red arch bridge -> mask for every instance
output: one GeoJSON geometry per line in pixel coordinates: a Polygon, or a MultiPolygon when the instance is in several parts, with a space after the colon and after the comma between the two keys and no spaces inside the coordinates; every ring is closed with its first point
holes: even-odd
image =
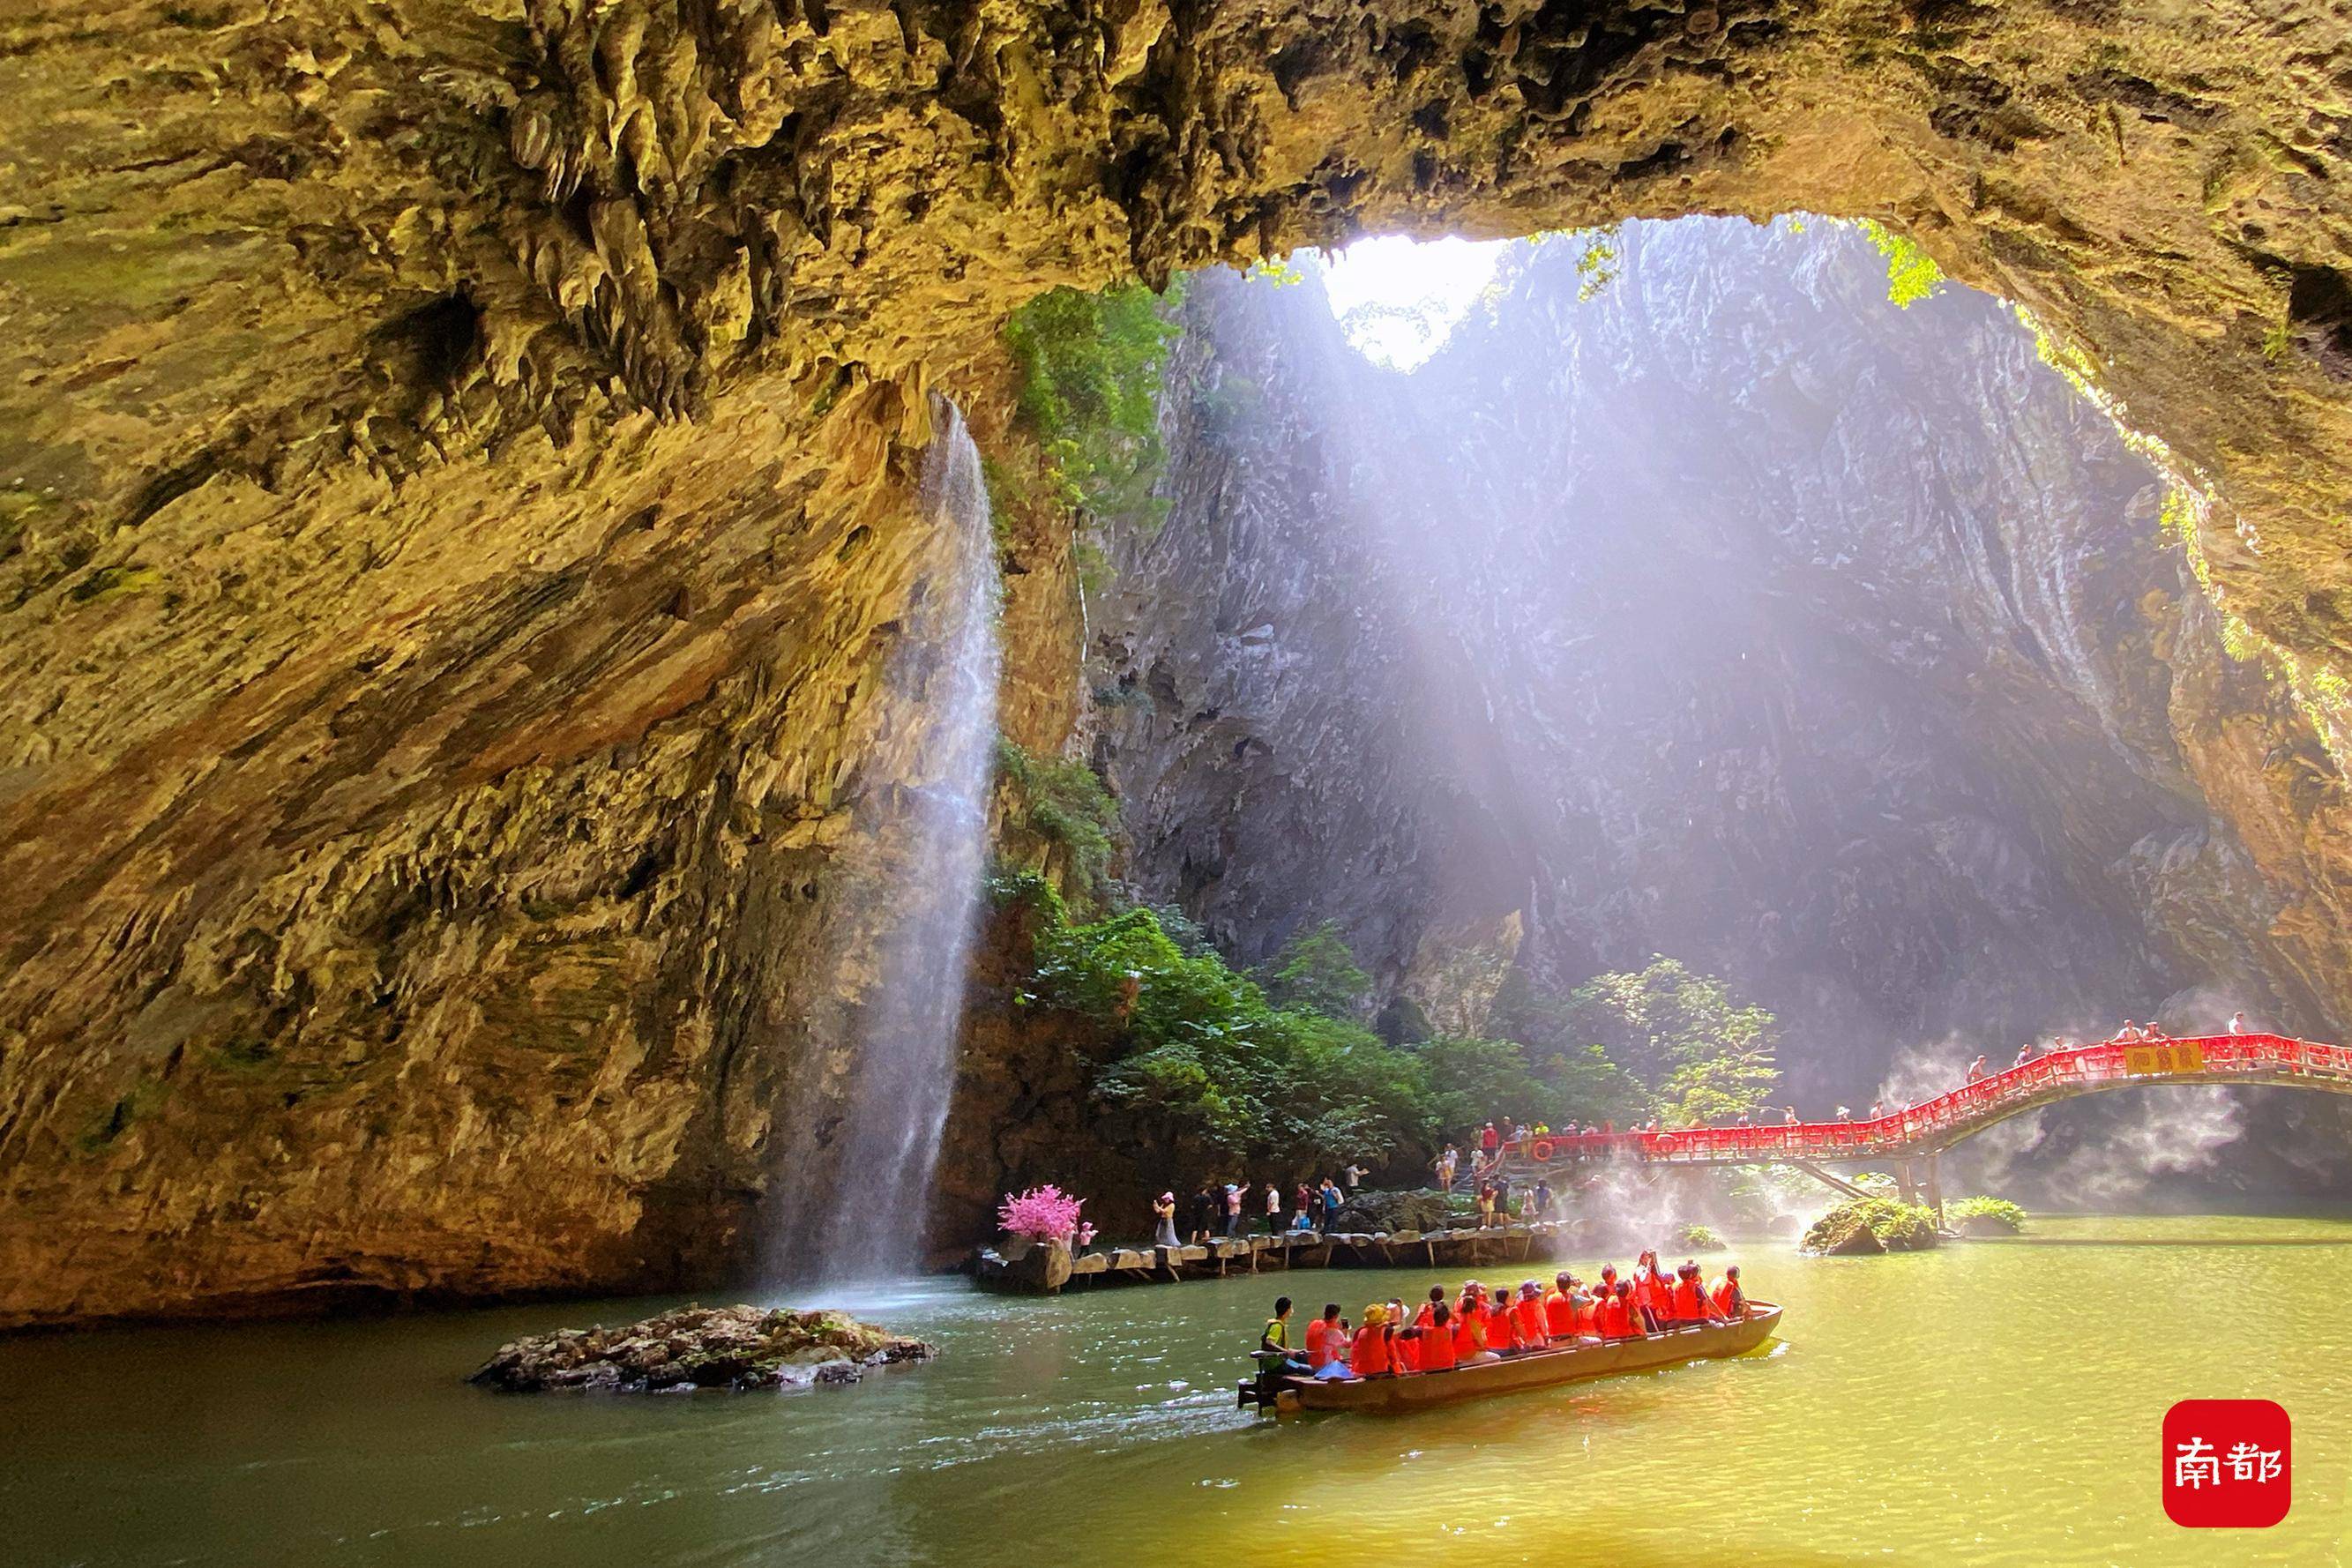
{"type": "Polygon", "coordinates": [[[2269,1033],[2138,1041],[2117,1040],[2049,1053],[1912,1106],[1866,1121],[1631,1132],[1553,1134],[1519,1138],[1505,1147],[1503,1171],[1513,1175],[1566,1174],[1579,1164],[1626,1159],[1658,1167],[1788,1163],[1852,1195],[1864,1195],[1861,1189],[1826,1169],[1831,1164],[1862,1163],[1893,1167],[1906,1202],[1927,1201],[1943,1217],[1938,1156],[1955,1144],[2021,1113],[2077,1096],[2164,1084],[2273,1085],[2352,1095],[2352,1047],[2303,1041],[2269,1033]]]}

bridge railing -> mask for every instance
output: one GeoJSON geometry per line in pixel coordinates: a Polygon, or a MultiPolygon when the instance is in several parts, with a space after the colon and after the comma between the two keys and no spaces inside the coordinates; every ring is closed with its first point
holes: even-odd
{"type": "Polygon", "coordinates": [[[2260,1034],[2133,1042],[2116,1040],[2047,1054],[1922,1102],[1872,1120],[1656,1131],[1524,1135],[1503,1146],[1505,1154],[1543,1164],[1630,1156],[1651,1163],[1731,1163],[1832,1159],[1905,1154],[2027,1100],[2122,1079],[2304,1076],[2352,1079],[2352,1048],[2260,1034]]]}

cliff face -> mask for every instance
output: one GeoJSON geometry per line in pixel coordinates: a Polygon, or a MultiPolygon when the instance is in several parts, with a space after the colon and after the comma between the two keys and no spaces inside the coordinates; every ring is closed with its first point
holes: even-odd
{"type": "Polygon", "coordinates": [[[1721,222],[1628,228],[1622,277],[1582,303],[1572,241],[1535,249],[1431,363],[1406,376],[1348,349],[1314,282],[1291,289],[1226,280],[1197,291],[1178,395],[1170,523],[1130,549],[1093,645],[1125,700],[1107,706],[1098,750],[1132,820],[1137,875],[1255,957],[1304,921],[1333,916],[1405,990],[1435,991],[1445,955],[1511,931],[1520,959],[1564,984],[1664,951],[1731,975],[1783,1016],[1796,1093],[1865,1097],[1895,1050],[1955,1032],[1993,1049],[2042,1029],[2098,1027],[2199,985],[2294,1027],[2336,1031],[2352,1008],[2341,974],[2343,781],[2283,681],[2224,651],[2217,617],[2158,528],[2158,479],[2035,354],[2032,338],[1995,301],[1957,291],[1898,310],[1878,255],[1850,231],[1721,222]]]}
{"type": "MultiPolygon", "coordinates": [[[[1952,272],[2032,304],[2226,497],[2215,563],[2255,623],[2323,662],[2347,648],[2339,539],[2351,441],[2345,23],[2321,3],[1587,6],[1557,3],[827,5],[748,0],[291,0],[269,6],[37,0],[0,22],[0,1321],[275,1300],[317,1292],[655,1284],[743,1254],[742,1212],[780,1153],[768,1120],[797,1075],[838,1083],[845,984],[816,959],[850,935],[840,867],[886,817],[888,763],[912,714],[879,679],[925,548],[908,496],[933,389],[956,394],[991,438],[995,323],[1037,289],[1289,249],[1371,226],[1496,233],[1688,210],[1876,212],[1915,230],[1952,272]]],[[[1013,607],[1016,731],[1045,745],[1068,723],[1066,569],[1041,535],[1013,607]]],[[[829,1091],[821,1089],[787,1163],[821,1170],[829,1091]]]]}

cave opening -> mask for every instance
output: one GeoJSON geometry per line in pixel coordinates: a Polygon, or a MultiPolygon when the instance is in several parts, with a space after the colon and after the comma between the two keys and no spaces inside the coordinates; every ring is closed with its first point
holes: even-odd
{"type": "MultiPolygon", "coordinates": [[[[1244,963],[1267,964],[1328,921],[1381,984],[1381,1031],[1392,1041],[1490,1030],[1505,979],[1553,996],[1670,958],[1768,1007],[1781,1029],[1780,1092],[1805,1104],[1907,1103],[1958,1079],[1973,1057],[2059,1037],[2101,1039],[2129,1016],[2208,1028],[2242,1011],[2324,1036],[2333,1022],[2273,931],[2281,910],[2227,810],[2230,724],[2264,727],[2276,745],[2323,757],[2329,742],[2215,591],[2183,519],[2197,493],[2022,311],[1945,279],[1918,247],[1877,226],[1794,214],[1766,223],[1698,216],[1499,242],[1385,237],[1189,286],[1170,376],[1165,521],[1111,549],[1111,582],[1093,604],[1104,705],[1092,756],[1129,815],[1138,886],[1175,904],[1244,963]]],[[[2106,1105],[2016,1128],[1978,1155],[2043,1193],[2137,1190],[2150,1146],[2202,1173],[2247,1124],[2229,1100],[2106,1105]]],[[[2293,1159],[2261,1157],[2231,1179],[2294,1186],[2293,1159]]]]}

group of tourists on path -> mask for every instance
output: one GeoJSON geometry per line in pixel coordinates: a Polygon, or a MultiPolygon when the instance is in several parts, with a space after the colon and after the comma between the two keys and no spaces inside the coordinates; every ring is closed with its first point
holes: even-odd
{"type": "Polygon", "coordinates": [[[1529,1279],[1516,1288],[1467,1281],[1452,1301],[1439,1285],[1409,1318],[1401,1300],[1370,1304],[1352,1327],[1334,1302],[1299,1333],[1293,1329],[1291,1299],[1278,1298],[1255,1354],[1265,1374],[1356,1379],[1433,1373],[1582,1343],[1620,1341],[1745,1320],[1748,1310],[1738,1266],[1732,1265],[1709,1287],[1696,1260],[1685,1260],[1671,1277],[1663,1271],[1655,1251],[1644,1251],[1631,1278],[1621,1279],[1612,1264],[1591,1285],[1566,1270],[1556,1274],[1549,1288],[1529,1279]]]}
{"type": "MultiPolygon", "coordinates": [[[[1259,1187],[1246,1181],[1226,1182],[1204,1180],[1185,1206],[1184,1236],[1179,1237],[1180,1205],[1173,1191],[1163,1192],[1153,1203],[1155,1246],[1174,1247],[1251,1235],[1262,1218],[1264,1234],[1275,1234],[1284,1229],[1285,1197],[1280,1184],[1269,1180],[1259,1187]]],[[[1306,1231],[1329,1227],[1333,1218],[1357,1191],[1368,1170],[1351,1161],[1338,1178],[1325,1177],[1318,1184],[1297,1182],[1291,1196],[1292,1217],[1288,1228],[1306,1231]]]]}

